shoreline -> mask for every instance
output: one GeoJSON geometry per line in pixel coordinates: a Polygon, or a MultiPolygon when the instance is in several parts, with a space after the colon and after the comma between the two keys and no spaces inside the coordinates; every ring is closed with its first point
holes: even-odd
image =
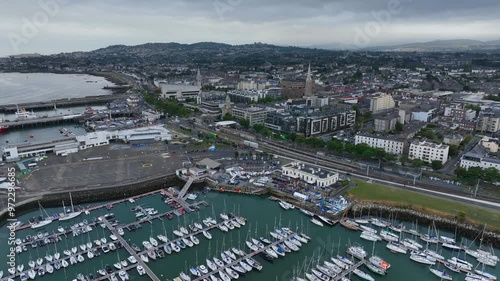
{"type": "MultiPolygon", "coordinates": [[[[11,70],[0,70],[0,74],[3,73],[15,73],[30,74],[43,73],[48,74],[46,73],[53,74],[68,74],[83,75],[87,75],[104,78],[107,81],[114,84],[114,86],[118,86],[126,84],[128,84],[127,82],[117,78],[112,75],[110,75],[114,72],[110,72],[109,74],[105,73],[93,72],[92,71],[88,72],[65,71],[45,70],[33,71],[11,70]]],[[[111,94],[115,94],[123,92],[119,90],[114,89],[116,90],[110,90],[111,94]]]]}
{"type": "MultiPolygon", "coordinates": [[[[355,201],[350,210],[353,212],[353,216],[366,216],[370,214],[374,215],[389,219],[393,218],[401,221],[422,223],[427,226],[432,225],[433,221],[438,229],[446,230],[468,239],[477,239],[483,230],[484,224],[482,225],[467,220],[459,221],[455,217],[435,214],[429,211],[427,212],[416,210],[413,208],[373,202],[355,201]]],[[[496,231],[486,230],[484,232],[483,242],[490,244],[497,248],[500,248],[500,233],[496,231]]]]}
{"type": "MultiPolygon", "coordinates": [[[[466,220],[462,222],[459,221],[452,216],[447,216],[442,214],[438,215],[430,211],[425,212],[420,210],[395,205],[372,202],[352,201],[354,203],[345,211],[352,211],[354,216],[366,216],[370,214],[379,216],[385,219],[389,219],[394,218],[398,220],[411,223],[417,221],[423,225],[430,226],[434,222],[437,229],[449,231],[458,235],[471,240],[475,239],[480,235],[483,230],[484,224],[480,224],[466,220]]],[[[269,193],[278,198],[315,213],[317,211],[310,208],[310,204],[306,204],[290,195],[270,190],[269,193]]],[[[483,241],[500,249],[500,233],[496,230],[485,230],[483,241]]],[[[332,219],[340,220],[344,213],[343,212],[334,216],[327,214],[321,214],[332,219]]]]}

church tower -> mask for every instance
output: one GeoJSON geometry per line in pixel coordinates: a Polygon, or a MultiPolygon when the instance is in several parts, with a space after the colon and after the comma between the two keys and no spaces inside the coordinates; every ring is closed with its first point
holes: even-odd
{"type": "Polygon", "coordinates": [[[226,95],[226,98],[225,103],[222,109],[222,117],[223,117],[227,114],[232,114],[232,107],[231,100],[229,95],[226,95]]]}
{"type": "Polygon", "coordinates": [[[314,82],[311,75],[311,68],[310,64],[309,64],[307,76],[305,86],[305,91],[304,95],[305,97],[309,97],[313,96],[313,92],[314,82]]]}
{"type": "Polygon", "coordinates": [[[201,88],[202,86],[202,78],[199,67],[197,71],[196,81],[196,85],[201,88]]]}

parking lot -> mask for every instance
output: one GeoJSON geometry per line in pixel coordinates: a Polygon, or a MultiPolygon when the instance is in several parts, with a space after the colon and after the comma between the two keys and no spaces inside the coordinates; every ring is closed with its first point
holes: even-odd
{"type": "Polygon", "coordinates": [[[117,183],[125,183],[134,181],[163,174],[170,174],[175,172],[175,169],[181,167],[180,154],[176,153],[167,153],[167,149],[165,144],[155,144],[139,146],[135,146],[120,144],[113,144],[108,146],[98,147],[83,151],[63,157],[51,155],[45,160],[38,162],[38,167],[22,179],[22,182],[27,191],[34,192],[59,191],[69,188],[88,187],[97,187],[117,183]]]}

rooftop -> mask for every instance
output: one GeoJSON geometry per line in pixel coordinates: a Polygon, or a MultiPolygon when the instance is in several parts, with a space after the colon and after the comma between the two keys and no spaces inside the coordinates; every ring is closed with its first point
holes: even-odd
{"type": "Polygon", "coordinates": [[[201,166],[205,166],[211,169],[215,169],[220,167],[221,165],[222,164],[209,158],[205,158],[201,160],[197,162],[196,161],[196,165],[201,166]]]}
{"type": "Polygon", "coordinates": [[[293,162],[283,166],[283,168],[290,168],[300,170],[304,173],[306,173],[317,176],[318,177],[324,179],[329,177],[335,174],[337,174],[335,171],[322,169],[324,168],[315,167],[311,165],[298,162],[293,162]]]}
{"type": "Polygon", "coordinates": [[[448,145],[442,144],[438,144],[430,142],[428,142],[424,140],[425,141],[415,141],[410,144],[415,145],[422,146],[439,149],[444,149],[448,148],[448,145]]]}

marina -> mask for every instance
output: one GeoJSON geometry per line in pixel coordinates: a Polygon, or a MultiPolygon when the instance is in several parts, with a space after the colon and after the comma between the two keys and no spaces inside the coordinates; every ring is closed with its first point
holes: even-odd
{"type": "MultiPolygon", "coordinates": [[[[44,227],[35,230],[25,226],[17,231],[18,238],[28,234],[35,237],[37,232],[47,233],[46,237],[35,239],[42,242],[45,238],[61,237],[52,243],[32,248],[29,243],[20,241],[28,250],[18,253],[20,264],[24,265],[23,271],[16,271],[14,280],[20,280],[21,275],[30,273],[29,260],[37,261],[38,257],[43,258],[44,276],[37,275],[35,279],[45,280],[49,276],[54,280],[72,280],[81,275],[85,278],[103,280],[124,277],[124,272],[134,280],[179,280],[179,272],[190,274],[188,265],[202,265],[195,256],[202,257],[201,261],[233,248],[244,249],[246,240],[251,242],[250,236],[272,241],[266,248],[242,250],[245,254],[217,269],[198,276],[192,276],[190,280],[202,280],[229,267],[247,263],[247,258],[253,259],[263,266],[261,270],[252,270],[239,277],[245,280],[273,280],[278,276],[283,280],[292,280],[292,276],[316,279],[317,275],[330,274],[329,280],[361,280],[359,276],[370,277],[377,281],[380,274],[371,271],[376,269],[370,261],[373,255],[381,257],[391,265],[390,270],[384,272],[384,280],[397,280],[409,271],[415,271],[405,280],[439,280],[425,265],[391,252],[384,243],[367,241],[359,238],[359,232],[338,225],[321,227],[308,221],[312,217],[296,208],[286,210],[277,202],[271,201],[264,197],[214,192],[193,196],[186,192],[184,198],[197,198],[191,203],[185,203],[193,210],[189,213],[178,211],[184,209],[177,198],[182,187],[175,192],[171,188],[110,202],[105,202],[84,208],[75,205],[75,211],[87,209],[80,216],[64,221],[56,220],[44,227]],[[262,256],[265,251],[277,246],[290,236],[274,240],[268,233],[283,229],[293,229],[295,233],[304,233],[312,239],[300,247],[300,251],[292,251],[269,261],[262,256]],[[229,213],[237,214],[226,221],[233,221],[245,215],[246,224],[227,232],[216,230],[227,222],[222,218],[215,224],[192,231],[188,226],[201,225],[202,218],[215,217],[216,213],[222,213],[224,218],[229,213]],[[349,255],[342,256],[343,252],[353,245],[360,245],[367,253],[362,260],[349,255]],[[336,256],[344,258],[353,264],[337,273],[333,270],[332,261],[336,256]],[[171,254],[165,252],[164,246],[193,240],[200,242],[176,252],[169,247],[171,254]],[[57,261],[79,259],[80,255],[84,260],[48,273],[46,268],[55,267],[57,261]],[[152,237],[167,238],[168,243],[160,241],[157,246],[141,247],[152,237]],[[69,230],[73,225],[92,230],[73,236],[69,230]],[[132,214],[147,210],[156,214],[137,219],[132,214]],[[45,263],[46,257],[55,255],[56,251],[62,254],[59,260],[45,263]],[[102,238],[108,238],[104,248],[94,243],[102,238]],[[121,261],[129,263],[119,269],[112,265],[121,261]],[[93,241],[91,249],[82,250],[81,246],[93,241]],[[99,254],[99,258],[88,258],[89,252],[99,254]],[[189,232],[180,236],[175,235],[184,228],[189,232]],[[105,267],[112,270],[104,275],[99,274],[105,267]],[[65,233],[58,233],[58,227],[64,227],[65,233]],[[149,258],[149,262],[143,262],[141,255],[149,258]],[[150,257],[150,252],[155,252],[156,260],[150,257]],[[180,207],[168,210],[168,205],[180,207]],[[210,234],[211,239],[206,238],[204,231],[210,234]],[[115,250],[109,250],[110,243],[114,245],[115,250]],[[258,210],[250,206],[260,205],[258,210]],[[201,209],[194,206],[210,206],[201,209]],[[263,212],[274,215],[266,217],[263,212]],[[70,256],[62,253],[69,250],[70,256]],[[137,229],[131,225],[142,225],[137,229]],[[321,258],[323,266],[317,263],[321,258]],[[232,205],[227,209],[227,201],[232,205]],[[70,250],[76,247],[75,254],[70,250]],[[131,264],[130,257],[136,262],[131,264]],[[139,252],[135,248],[140,245],[139,252]],[[166,220],[167,214],[172,215],[166,220]]],[[[396,221],[390,223],[380,218],[354,218],[350,223],[359,223],[359,228],[365,230],[373,229],[379,232],[379,225],[394,225],[385,229],[402,236],[401,241],[417,240],[416,233],[427,233],[427,227],[418,228],[414,225],[406,224],[406,229],[396,221]]],[[[457,256],[457,250],[453,251],[441,247],[442,243],[430,243],[429,249],[441,254],[444,258],[431,267],[439,271],[446,270],[447,274],[459,276],[465,274],[451,271],[441,263],[456,257],[474,263],[474,268],[466,273],[470,275],[482,270],[470,258],[464,257],[464,250],[457,256]]],[[[439,236],[461,241],[451,233],[439,232],[439,236]]],[[[486,266],[484,274],[495,273],[496,268],[486,266]]],[[[4,268],[3,280],[9,280],[10,273],[4,268]]],[[[62,213],[48,207],[47,213],[62,213]]],[[[19,218],[22,222],[32,214],[19,218]]],[[[444,238],[448,243],[453,241],[444,238]]],[[[424,247],[426,242],[420,242],[424,247]]]]}

